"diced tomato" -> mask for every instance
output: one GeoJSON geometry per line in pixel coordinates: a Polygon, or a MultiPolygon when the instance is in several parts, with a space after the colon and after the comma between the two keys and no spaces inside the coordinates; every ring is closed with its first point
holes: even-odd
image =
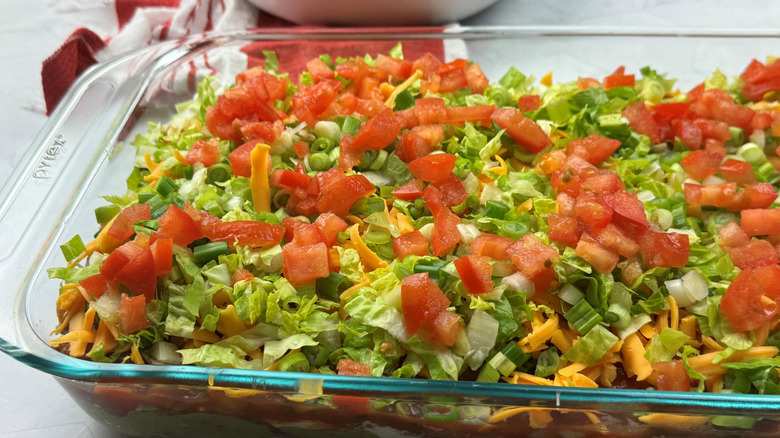
{"type": "Polygon", "coordinates": [[[453,172],[457,158],[455,155],[446,153],[437,153],[418,158],[408,164],[409,171],[417,178],[423,181],[437,183],[447,178],[453,172]]]}
{"type": "Polygon", "coordinates": [[[195,142],[192,147],[187,153],[186,158],[187,163],[191,165],[197,162],[201,162],[204,166],[209,167],[217,163],[219,159],[219,141],[213,138],[207,141],[200,139],[195,142]]]}
{"type": "Polygon", "coordinates": [[[394,253],[398,259],[403,260],[408,255],[426,256],[430,255],[429,246],[429,242],[419,230],[416,230],[395,238],[393,243],[394,253]]]}
{"type": "Polygon", "coordinates": [[[291,190],[300,189],[307,189],[312,178],[305,174],[284,169],[277,169],[272,172],[269,183],[271,187],[284,188],[291,190]]]}
{"type": "Polygon", "coordinates": [[[699,118],[699,119],[694,120],[694,124],[698,127],[702,134],[702,139],[712,139],[724,142],[732,138],[729,129],[729,125],[724,122],[699,118]]]}
{"type": "Polygon", "coordinates": [[[765,235],[771,235],[780,234],[780,209],[746,209],[741,212],[741,226],[743,230],[748,236],[765,235]]]}
{"type": "Polygon", "coordinates": [[[433,249],[433,255],[437,257],[447,253],[453,249],[460,240],[460,233],[456,225],[461,223],[459,218],[443,202],[441,193],[434,186],[428,186],[423,193],[423,199],[426,205],[431,212],[434,218],[434,229],[431,237],[431,241],[433,249]]]}
{"type": "Polygon", "coordinates": [[[509,108],[497,108],[489,118],[500,127],[506,130],[507,134],[518,144],[522,146],[530,152],[537,153],[551,145],[551,140],[538,124],[532,120],[525,117],[520,111],[509,108]]]}
{"type": "Polygon", "coordinates": [[[240,281],[250,280],[254,278],[253,274],[247,270],[240,268],[236,268],[231,278],[231,286],[234,285],[240,281]]]}
{"type": "Polygon", "coordinates": [[[665,143],[673,141],[675,136],[674,130],[671,122],[670,122],[658,114],[653,113],[652,116],[653,121],[655,122],[659,129],[659,143],[665,143]]]}
{"type": "Polygon", "coordinates": [[[145,306],[146,302],[143,296],[135,296],[131,297],[122,293],[121,299],[117,313],[118,324],[121,332],[125,334],[130,334],[148,327],[151,325],[148,319],[145,306]]]}
{"type": "Polygon", "coordinates": [[[363,152],[371,149],[376,150],[383,149],[396,140],[400,133],[400,126],[394,118],[390,108],[385,108],[373,117],[362,126],[354,136],[345,135],[342,139],[340,147],[339,165],[344,169],[349,169],[359,162],[363,152]]]}
{"type": "Polygon", "coordinates": [[[315,82],[325,79],[332,79],[336,73],[324,62],[318,58],[314,58],[306,63],[306,67],[315,82]]]}
{"type": "Polygon", "coordinates": [[[447,117],[442,123],[454,125],[461,125],[466,122],[471,122],[483,124],[489,124],[492,115],[497,108],[493,105],[484,105],[480,106],[447,107],[447,117]]]}
{"type": "Polygon", "coordinates": [[[407,201],[414,201],[414,200],[422,197],[423,185],[421,181],[417,179],[413,179],[405,184],[397,188],[392,191],[393,196],[399,199],[407,201]]]}
{"type": "Polygon", "coordinates": [[[686,203],[695,206],[700,205],[705,206],[726,207],[732,204],[736,190],[736,183],[705,185],[701,185],[689,183],[684,183],[684,190],[686,203]]]}
{"type": "Polygon", "coordinates": [[[691,103],[696,102],[701,96],[705,90],[705,86],[704,82],[702,82],[686,93],[687,101],[691,103]]]}
{"type": "Polygon", "coordinates": [[[434,74],[438,74],[442,63],[436,56],[428,52],[413,62],[413,70],[421,70],[423,73],[423,77],[427,79],[434,74]]]}
{"type": "Polygon", "coordinates": [[[606,204],[612,208],[614,214],[641,228],[646,228],[650,227],[645,214],[644,205],[638,199],[635,194],[624,191],[618,191],[613,194],[608,194],[604,196],[606,204]]]}
{"type": "Polygon", "coordinates": [[[151,220],[151,210],[149,204],[144,203],[130,206],[124,209],[117,215],[107,233],[110,236],[121,241],[127,241],[132,235],[136,234],[133,225],[135,222],[147,220],[151,220]]]}
{"type": "Polygon", "coordinates": [[[732,97],[724,90],[714,88],[705,91],[693,106],[694,112],[701,117],[714,119],[722,121],[731,126],[736,126],[748,131],[751,126],[751,122],[756,112],[750,108],[740,105],[734,102],[732,97]]]}
{"type": "Polygon", "coordinates": [[[658,390],[665,391],[690,392],[691,386],[691,380],[686,370],[684,363],[680,360],[675,359],[669,362],[656,362],[651,365],[656,373],[656,387],[658,390]]]}
{"type": "Polygon", "coordinates": [[[662,103],[652,106],[651,110],[653,114],[657,114],[669,121],[680,118],[687,118],[691,115],[690,102],[669,102],[667,103],[662,103]]]}
{"type": "Polygon", "coordinates": [[[728,159],[720,165],[719,170],[722,176],[726,181],[741,184],[747,184],[756,182],[755,172],[750,164],[746,162],[734,159],[728,159]]]}
{"type": "Polygon", "coordinates": [[[419,329],[435,320],[441,312],[445,311],[450,304],[450,301],[441,290],[436,283],[430,280],[427,273],[420,273],[405,277],[402,281],[401,298],[402,310],[407,333],[411,335],[415,334],[419,329]]]}
{"type": "Polygon", "coordinates": [[[603,228],[611,221],[613,212],[612,208],[607,205],[600,197],[589,192],[582,192],[577,198],[575,206],[575,214],[586,223],[595,231],[603,228]]]}
{"type": "Polygon", "coordinates": [[[750,240],[750,239],[736,222],[730,222],[719,229],[719,244],[723,251],[727,253],[733,248],[747,244],[750,240]]]}
{"type": "Polygon", "coordinates": [[[518,108],[521,112],[525,112],[534,111],[541,107],[541,96],[534,94],[532,95],[525,95],[521,96],[518,100],[518,108]]]}
{"type": "Polygon", "coordinates": [[[766,296],[775,299],[780,298],[780,266],[776,265],[769,265],[753,269],[753,274],[763,289],[766,296]]]}
{"type": "Polygon", "coordinates": [[[769,207],[777,198],[778,194],[770,183],[751,183],[746,185],[742,191],[735,193],[731,203],[726,207],[731,211],[739,211],[749,209],[764,209],[769,207]]]}
{"type": "Polygon", "coordinates": [[[774,120],[771,113],[764,111],[760,111],[756,113],[751,122],[751,126],[752,130],[758,130],[762,131],[768,128],[773,124],[774,120]]]}
{"type": "Polygon", "coordinates": [[[432,150],[429,144],[420,136],[413,132],[407,132],[402,134],[397,143],[395,152],[401,160],[408,163],[418,158],[428,155],[432,150]]]}
{"type": "Polygon", "coordinates": [[[765,94],[769,92],[780,90],[780,64],[776,60],[771,64],[764,66],[754,60],[755,63],[751,63],[743,74],[745,81],[742,90],[743,95],[750,100],[758,101],[762,99],[765,94]],[[761,65],[760,68],[755,64],[761,65]]]}
{"type": "Polygon", "coordinates": [[[605,274],[613,271],[619,260],[618,254],[606,248],[598,243],[591,236],[583,235],[582,239],[578,242],[575,249],[575,253],[589,263],[598,271],[605,274]]]}
{"type": "Polygon", "coordinates": [[[241,135],[248,141],[253,140],[258,140],[271,145],[277,137],[282,133],[284,126],[281,120],[277,120],[273,122],[260,121],[262,122],[237,120],[236,123],[239,127],[241,135]]]}
{"type": "Polygon", "coordinates": [[[651,230],[647,230],[639,238],[639,242],[646,264],[648,268],[659,267],[684,267],[687,263],[690,253],[690,248],[689,237],[685,234],[655,232],[651,230]]]}
{"type": "Polygon", "coordinates": [[[327,212],[318,216],[314,223],[315,226],[319,228],[327,246],[331,247],[337,243],[337,238],[338,232],[345,232],[349,225],[344,220],[332,213],[327,212]]]}
{"type": "Polygon", "coordinates": [[[285,231],[285,227],[275,224],[256,221],[241,221],[225,222],[219,221],[212,226],[204,229],[204,232],[209,239],[213,241],[224,241],[231,245],[235,242],[240,245],[254,247],[263,247],[272,246],[280,243],[285,231]]]}
{"type": "Polygon", "coordinates": [[[752,269],[748,268],[741,271],[731,283],[722,298],[719,308],[726,317],[735,331],[742,332],[755,329],[765,324],[780,310],[780,306],[774,305],[768,308],[761,302],[761,297],[765,295],[765,290],[754,274],[752,269]]]}
{"type": "Polygon", "coordinates": [[[354,203],[360,198],[368,196],[375,192],[375,188],[367,178],[361,174],[356,174],[341,178],[327,186],[321,188],[321,195],[317,201],[316,208],[319,213],[331,212],[339,216],[343,216],[347,214],[354,203]]]}
{"type": "Polygon", "coordinates": [[[745,69],[739,76],[747,83],[757,82],[765,74],[766,70],[765,65],[753,58],[745,69]]]}
{"type": "Polygon", "coordinates": [[[617,140],[604,137],[598,134],[592,134],[587,137],[580,139],[574,139],[570,141],[567,147],[567,154],[572,155],[576,155],[584,159],[593,165],[600,163],[606,159],[616,150],[620,147],[621,142],[617,140]]]}
{"type": "Polygon", "coordinates": [[[512,261],[517,267],[526,277],[531,278],[542,272],[550,266],[551,260],[558,257],[558,252],[543,242],[537,236],[529,232],[507,249],[507,253],[512,261]]]}
{"type": "Polygon", "coordinates": [[[652,143],[658,143],[661,141],[661,137],[658,126],[651,114],[648,110],[643,101],[637,101],[629,104],[621,114],[629,121],[629,125],[639,134],[645,135],[649,137],[652,143]]]}
{"type": "Polygon", "coordinates": [[[578,89],[583,90],[591,88],[601,87],[601,84],[597,79],[588,77],[578,77],[577,81],[578,89]]]}
{"type": "Polygon", "coordinates": [[[180,246],[186,246],[198,239],[204,237],[204,233],[200,229],[198,225],[191,216],[175,205],[172,204],[159,220],[159,227],[157,233],[162,236],[173,239],[173,243],[180,246]]]}
{"type": "Polygon", "coordinates": [[[339,375],[360,376],[371,376],[371,370],[370,365],[358,362],[348,359],[340,359],[337,365],[337,372],[339,375]]]}
{"type": "Polygon", "coordinates": [[[730,253],[733,264],[739,269],[756,268],[771,265],[777,265],[780,261],[774,247],[767,240],[751,241],[744,245],[733,248],[730,253]]]}
{"type": "Polygon", "coordinates": [[[120,246],[113,251],[109,255],[101,264],[100,269],[100,273],[106,277],[110,281],[115,279],[118,272],[129,262],[144,251],[144,249],[135,243],[131,241],[120,246]]]}
{"type": "Polygon", "coordinates": [[[613,193],[625,189],[617,174],[606,170],[599,173],[584,180],[582,184],[582,189],[597,194],[602,194],[613,193]]]}
{"type": "Polygon", "coordinates": [[[430,324],[428,332],[432,340],[446,346],[450,346],[454,345],[458,338],[461,330],[460,325],[461,317],[454,313],[445,310],[439,313],[435,319],[430,324]]]}
{"type": "Polygon", "coordinates": [[[402,130],[412,128],[420,124],[419,118],[416,113],[416,108],[411,108],[403,110],[394,112],[394,117],[402,130]]]}
{"type": "Polygon", "coordinates": [[[686,119],[675,119],[670,122],[671,124],[674,136],[680,139],[681,142],[689,149],[694,151],[699,149],[702,144],[702,133],[700,128],[694,123],[686,119]]]}
{"type": "Polygon", "coordinates": [[[627,75],[625,73],[625,66],[620,66],[610,75],[604,78],[603,85],[604,89],[608,89],[620,86],[631,87],[635,86],[635,77],[633,74],[627,75]]]}
{"type": "Polygon", "coordinates": [[[464,184],[452,171],[444,180],[435,183],[436,188],[441,192],[444,205],[452,207],[462,204],[468,198],[468,194],[466,193],[464,184]]]}
{"type": "Polygon", "coordinates": [[[575,212],[576,198],[571,196],[566,193],[558,193],[556,200],[556,204],[558,213],[562,215],[571,217],[575,216],[575,212]]]}
{"type": "Polygon", "coordinates": [[[412,73],[412,62],[406,60],[394,58],[379,54],[376,60],[376,67],[379,69],[396,78],[407,79],[412,73]]]}
{"type": "Polygon", "coordinates": [[[152,300],[156,291],[157,282],[156,265],[150,248],[146,248],[138,255],[132,259],[117,272],[115,279],[125,286],[136,295],[140,295],[144,296],[147,302],[152,300]]]}
{"type": "Polygon", "coordinates": [[[597,234],[598,241],[605,247],[627,258],[633,257],[640,249],[638,244],[624,233],[618,227],[613,224],[608,224],[604,229],[600,230],[597,234]]]}
{"type": "Polygon", "coordinates": [[[688,174],[695,179],[702,180],[709,176],[714,175],[719,171],[722,159],[722,155],[706,150],[697,150],[692,152],[681,160],[681,164],[688,174]]]}
{"type": "Polygon", "coordinates": [[[535,276],[529,279],[534,285],[536,291],[542,291],[546,290],[549,285],[552,284],[555,278],[555,271],[553,267],[549,267],[551,268],[547,268],[535,276]]]}
{"type": "Polygon", "coordinates": [[[548,215],[549,233],[549,238],[554,241],[563,242],[572,247],[575,247],[580,238],[581,231],[577,217],[566,216],[559,214],[552,213],[548,215]]]}
{"type": "Polygon", "coordinates": [[[282,247],[283,261],[283,273],[285,278],[294,286],[298,286],[312,282],[319,278],[324,278],[330,275],[328,249],[325,243],[318,243],[313,245],[299,245],[287,244],[282,247]]]}
{"type": "Polygon", "coordinates": [[[457,259],[453,262],[460,278],[464,286],[468,292],[473,295],[478,295],[492,292],[495,287],[495,285],[491,278],[493,269],[490,263],[490,258],[486,256],[467,255],[457,259]]]}
{"type": "Polygon", "coordinates": [[[438,92],[443,93],[454,92],[467,87],[468,84],[464,68],[463,69],[453,70],[445,74],[440,74],[438,89],[438,92]]]}
{"type": "Polygon", "coordinates": [[[157,276],[165,275],[172,270],[173,250],[173,240],[169,238],[161,238],[154,241],[149,247],[153,256],[155,265],[155,271],[157,276]]]}
{"type": "Polygon", "coordinates": [[[470,251],[472,255],[479,256],[487,256],[495,260],[504,260],[508,258],[507,249],[515,243],[515,241],[508,237],[485,233],[476,237],[470,245],[470,251]]]}
{"type": "Polygon", "coordinates": [[[416,100],[414,110],[421,125],[443,123],[447,117],[447,108],[444,100],[440,98],[422,98],[416,100]]]}
{"type": "Polygon", "coordinates": [[[481,94],[489,87],[489,81],[482,71],[480,66],[476,63],[474,63],[466,67],[465,72],[467,85],[472,93],[481,94]]]}
{"type": "Polygon", "coordinates": [[[79,285],[85,289],[93,296],[96,298],[100,298],[104,294],[108,288],[108,280],[102,273],[98,273],[79,281],[79,285]]]}
{"type": "Polygon", "coordinates": [[[229,158],[231,167],[235,176],[250,177],[251,175],[251,154],[255,147],[259,143],[263,143],[262,139],[257,139],[246,142],[229,154],[228,158],[229,158]]]}
{"type": "Polygon", "coordinates": [[[443,127],[441,124],[427,124],[413,127],[411,132],[422,138],[426,144],[426,149],[418,151],[418,154],[417,158],[426,155],[432,151],[445,139],[445,135],[443,127]]]}

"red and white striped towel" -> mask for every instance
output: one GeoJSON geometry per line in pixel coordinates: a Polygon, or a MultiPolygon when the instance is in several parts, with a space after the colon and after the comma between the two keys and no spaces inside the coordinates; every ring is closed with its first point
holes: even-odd
{"type": "MultiPolygon", "coordinates": [[[[84,13],[97,13],[109,19],[101,20],[101,27],[78,28],[69,36],[58,50],[43,62],[42,75],[43,93],[47,114],[51,113],[70,86],[83,71],[93,64],[163,40],[179,38],[211,31],[226,31],[256,28],[277,28],[294,26],[293,24],[260,11],[245,0],[104,0],[105,9],[95,11],[94,3],[81,0],[60,0],[59,8],[84,9],[84,13]]],[[[278,52],[281,61],[280,70],[291,73],[294,78],[302,70],[306,61],[322,53],[331,53],[335,55],[356,53],[356,45],[367,53],[388,51],[394,44],[390,42],[365,42],[353,43],[325,41],[304,46],[293,42],[277,42],[272,48],[278,52]]],[[[249,44],[240,49],[240,56],[230,58],[239,71],[258,64],[263,57],[259,50],[269,50],[269,43],[249,44]]],[[[427,51],[444,58],[444,45],[439,41],[427,40],[405,46],[405,52],[411,60],[427,51]]],[[[195,80],[212,71],[207,58],[199,62],[191,62],[191,71],[175,75],[191,90],[195,80]]]]}

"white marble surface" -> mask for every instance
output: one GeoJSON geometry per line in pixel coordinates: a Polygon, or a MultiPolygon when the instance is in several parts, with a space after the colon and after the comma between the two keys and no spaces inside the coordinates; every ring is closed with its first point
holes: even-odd
{"type": "MultiPolygon", "coordinates": [[[[75,28],[99,22],[113,12],[102,7],[104,3],[98,0],[2,0],[0,4],[0,58],[3,62],[0,72],[0,130],[3,134],[0,144],[0,185],[6,183],[11,171],[23,159],[26,150],[46,121],[39,95],[41,62],[56,49],[75,28]]],[[[504,0],[491,9],[464,22],[464,24],[495,25],[557,25],[718,28],[725,29],[776,28],[780,33],[780,3],[768,0],[734,2],[730,0],[610,0],[577,1],[504,0]]],[[[0,437],[42,437],[57,438],[112,437],[107,429],[90,418],[68,397],[52,377],[22,365],[0,353],[0,437]]]]}

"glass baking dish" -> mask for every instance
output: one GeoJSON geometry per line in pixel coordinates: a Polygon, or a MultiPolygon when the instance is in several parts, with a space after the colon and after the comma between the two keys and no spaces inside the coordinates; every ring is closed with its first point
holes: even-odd
{"type": "Polygon", "coordinates": [[[556,81],[574,80],[579,76],[604,77],[623,64],[632,73],[647,65],[678,79],[679,88],[686,91],[718,68],[728,75],[738,75],[751,59],[777,55],[780,37],[775,31],[754,30],[744,33],[703,30],[592,29],[543,27],[537,28],[471,28],[383,30],[301,30],[278,33],[256,32],[213,34],[155,45],[92,67],[70,90],[0,194],[0,276],[6,285],[1,289],[0,350],[26,364],[52,375],[88,413],[118,432],[141,436],[210,436],[216,433],[250,433],[266,436],[348,435],[385,436],[556,435],[571,432],[573,436],[650,436],[689,433],[717,436],[738,433],[773,436],[780,432],[780,399],[769,396],[572,388],[342,376],[208,368],[97,363],[71,358],[46,345],[57,322],[54,306],[58,293],[57,282],[46,277],[46,269],[65,264],[58,247],[75,234],[90,235],[95,232],[93,213],[102,195],[123,193],[135,151],[123,145],[147,128],[146,121],[167,121],[176,103],[188,99],[204,73],[220,75],[227,84],[246,66],[246,57],[265,49],[278,50],[283,71],[287,56],[310,58],[326,51],[346,57],[387,50],[400,41],[409,50],[433,50],[448,60],[464,56],[479,63],[488,77],[496,81],[511,65],[539,79],[552,70],[556,81]],[[760,418],[750,431],[715,426],[712,419],[727,416],[760,418]]]}

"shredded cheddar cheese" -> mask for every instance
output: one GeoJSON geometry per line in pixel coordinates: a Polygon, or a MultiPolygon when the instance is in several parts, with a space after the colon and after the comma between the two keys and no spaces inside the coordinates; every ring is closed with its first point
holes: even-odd
{"type": "Polygon", "coordinates": [[[385,102],[385,105],[391,109],[395,107],[395,101],[398,95],[411,86],[412,84],[423,76],[423,72],[420,70],[416,70],[411,76],[402,83],[395,87],[390,95],[385,102]]]}
{"type": "Polygon", "coordinates": [[[653,371],[650,363],[644,356],[645,350],[639,337],[634,333],[625,338],[621,351],[624,366],[628,372],[636,376],[637,381],[643,381],[647,379],[653,371]]]}
{"type": "Polygon", "coordinates": [[[352,226],[350,230],[350,240],[353,246],[357,251],[364,264],[369,270],[373,270],[387,266],[387,262],[383,260],[370,249],[368,247],[362,239],[357,226],[352,226]]]}
{"type": "Polygon", "coordinates": [[[267,167],[268,157],[271,148],[268,144],[258,143],[251,152],[251,172],[250,183],[254,208],[258,212],[271,212],[269,179],[267,167]]]}

